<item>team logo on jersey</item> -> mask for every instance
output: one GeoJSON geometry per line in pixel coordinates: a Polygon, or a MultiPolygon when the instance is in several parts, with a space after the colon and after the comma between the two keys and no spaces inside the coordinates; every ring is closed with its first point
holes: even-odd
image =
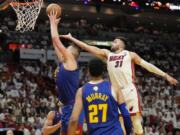
{"type": "Polygon", "coordinates": [[[93,90],[97,91],[99,89],[97,88],[99,87],[95,86],[94,85],[93,90]]]}
{"type": "Polygon", "coordinates": [[[133,107],[132,105],[129,109],[130,113],[131,112],[133,111],[133,107]]]}

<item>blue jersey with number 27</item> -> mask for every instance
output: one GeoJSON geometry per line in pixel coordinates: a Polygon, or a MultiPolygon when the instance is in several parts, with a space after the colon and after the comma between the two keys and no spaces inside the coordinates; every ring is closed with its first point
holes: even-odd
{"type": "Polygon", "coordinates": [[[85,115],[87,123],[89,135],[124,135],[120,125],[119,120],[118,105],[114,98],[113,97],[111,91],[111,85],[109,81],[103,81],[103,82],[96,84],[92,84],[88,83],[83,86],[82,89],[83,107],[84,107],[85,115]]]}

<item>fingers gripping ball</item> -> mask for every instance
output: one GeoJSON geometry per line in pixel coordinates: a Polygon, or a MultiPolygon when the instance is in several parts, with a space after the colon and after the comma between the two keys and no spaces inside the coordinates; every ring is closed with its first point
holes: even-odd
{"type": "Polygon", "coordinates": [[[61,7],[61,6],[57,4],[53,3],[51,5],[50,3],[46,9],[46,14],[49,15],[51,11],[55,10],[53,11],[57,12],[56,18],[59,18],[61,15],[61,10],[62,12],[61,7]]]}

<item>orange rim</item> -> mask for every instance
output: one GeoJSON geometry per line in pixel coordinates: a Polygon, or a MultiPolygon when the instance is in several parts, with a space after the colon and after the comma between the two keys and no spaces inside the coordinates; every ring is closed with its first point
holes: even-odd
{"type": "Polygon", "coordinates": [[[1,9],[4,10],[10,5],[6,5],[6,6],[1,9]]]}
{"type": "Polygon", "coordinates": [[[40,0],[33,2],[22,3],[16,2],[11,2],[11,5],[14,6],[21,6],[22,5],[23,6],[28,5],[32,5],[38,3],[40,3],[42,1],[40,0]]]}

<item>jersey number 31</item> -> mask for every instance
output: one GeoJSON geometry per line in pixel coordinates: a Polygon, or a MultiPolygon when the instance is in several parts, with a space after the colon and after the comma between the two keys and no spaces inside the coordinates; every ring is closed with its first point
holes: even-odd
{"type": "Polygon", "coordinates": [[[108,105],[106,104],[100,104],[96,105],[90,105],[88,106],[88,110],[92,112],[89,112],[89,123],[98,123],[99,121],[98,113],[101,109],[102,111],[102,121],[103,123],[106,122],[107,112],[108,105]]]}
{"type": "Polygon", "coordinates": [[[123,61],[116,61],[115,68],[120,67],[122,67],[123,61]]]}

